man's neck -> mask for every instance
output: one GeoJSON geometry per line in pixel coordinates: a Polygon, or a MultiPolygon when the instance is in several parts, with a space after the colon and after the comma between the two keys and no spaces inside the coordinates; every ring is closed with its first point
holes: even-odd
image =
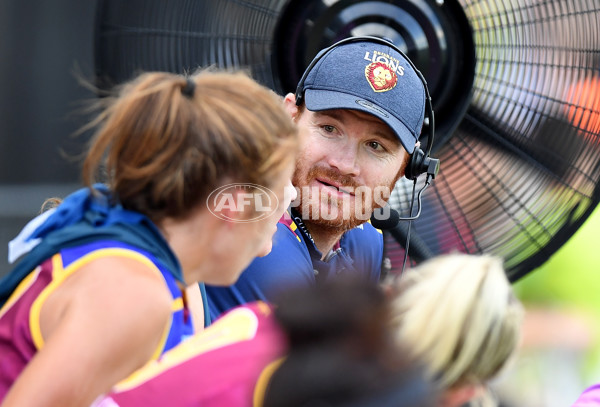
{"type": "Polygon", "coordinates": [[[305,221],[305,225],[314,241],[316,247],[322,254],[321,260],[324,260],[328,254],[340,239],[345,232],[337,228],[333,228],[311,223],[305,221]]]}

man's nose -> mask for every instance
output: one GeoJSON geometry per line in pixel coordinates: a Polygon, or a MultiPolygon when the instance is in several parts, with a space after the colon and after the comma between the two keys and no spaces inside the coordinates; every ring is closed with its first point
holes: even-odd
{"type": "Polygon", "coordinates": [[[332,167],[336,168],[342,174],[355,176],[359,175],[360,171],[358,156],[358,145],[351,143],[347,143],[342,146],[336,146],[336,148],[329,152],[328,159],[328,164],[332,167]]]}

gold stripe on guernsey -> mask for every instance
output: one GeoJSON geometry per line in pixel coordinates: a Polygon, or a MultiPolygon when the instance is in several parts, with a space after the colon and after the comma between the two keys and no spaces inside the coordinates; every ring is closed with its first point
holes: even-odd
{"type": "Polygon", "coordinates": [[[183,298],[179,297],[174,300],[173,301],[171,305],[171,311],[174,312],[178,311],[183,309],[184,304],[183,302],[183,298]]]}
{"type": "Polygon", "coordinates": [[[204,330],[199,332],[187,340],[163,354],[160,361],[151,361],[112,388],[114,392],[121,392],[129,390],[155,377],[174,366],[178,365],[196,356],[209,351],[238,342],[251,339],[255,336],[258,326],[258,319],[252,311],[246,308],[241,308],[233,310],[204,330]]]}
{"type": "MultiPolygon", "coordinates": [[[[34,344],[39,351],[44,345],[44,339],[41,333],[40,319],[39,319],[42,306],[50,294],[54,292],[61,283],[68,277],[81,268],[89,263],[102,257],[123,257],[135,260],[143,264],[164,279],[161,272],[152,261],[140,253],[128,249],[120,248],[106,248],[93,251],[85,255],[72,263],[68,267],[63,268],[62,258],[59,252],[52,257],[53,271],[53,279],[38,296],[32,304],[29,319],[29,324],[30,330],[34,344]]],[[[172,321],[170,320],[168,325],[164,331],[159,344],[156,350],[152,356],[152,359],[157,359],[161,354],[167,339],[172,321]]],[[[172,308],[177,307],[173,304],[172,308]]]]}
{"type": "Polygon", "coordinates": [[[266,316],[270,315],[272,312],[272,308],[266,303],[262,301],[256,301],[255,304],[260,312],[262,314],[266,316]]]}
{"type": "Polygon", "coordinates": [[[270,363],[264,368],[259,377],[256,384],[253,397],[253,407],[262,407],[264,403],[264,398],[266,391],[268,385],[271,378],[274,373],[284,361],[286,357],[282,357],[270,363]]]}
{"type": "Polygon", "coordinates": [[[296,236],[297,240],[301,242],[301,240],[297,233],[296,232],[297,228],[298,228],[294,221],[293,220],[290,226],[290,227],[292,231],[296,236]]]}
{"type": "Polygon", "coordinates": [[[8,311],[13,304],[17,302],[20,298],[31,286],[36,280],[41,270],[41,266],[37,266],[34,270],[27,275],[18,285],[4,305],[0,310],[0,318],[8,311]]]}
{"type": "Polygon", "coordinates": [[[52,280],[49,285],[45,287],[32,304],[29,316],[29,327],[33,342],[37,350],[39,350],[43,347],[44,343],[39,317],[43,303],[48,296],[54,289],[54,286],[50,291],[49,288],[53,286],[55,282],[59,282],[66,278],[63,273],[63,269],[62,258],[60,254],[56,254],[51,258],[52,264],[52,280]]]}

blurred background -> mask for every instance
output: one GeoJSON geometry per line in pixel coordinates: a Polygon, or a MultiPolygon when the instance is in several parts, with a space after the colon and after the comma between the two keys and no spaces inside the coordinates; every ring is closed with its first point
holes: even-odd
{"type": "MultiPolygon", "coordinates": [[[[84,102],[97,96],[78,82],[81,78],[104,90],[144,70],[164,70],[184,73],[206,65],[248,70],[256,79],[280,93],[293,91],[302,71],[318,50],[348,36],[375,35],[389,38],[410,57],[425,76],[434,102],[436,130],[431,154],[442,159],[442,168],[432,187],[423,194],[421,218],[414,222],[408,260],[413,264],[435,254],[453,251],[496,254],[504,258],[508,275],[529,311],[521,354],[494,386],[507,406],[568,406],[586,386],[600,381],[600,349],[599,345],[600,289],[600,211],[596,207],[599,200],[600,132],[600,0],[507,0],[489,1],[399,0],[381,1],[353,0],[102,0],[83,2],[72,0],[0,0],[0,258],[7,259],[7,244],[50,196],[63,197],[79,185],[79,157],[90,134],[73,135],[89,118],[79,113],[84,102]]],[[[385,234],[389,273],[398,272],[404,254],[405,222],[385,234]]],[[[412,184],[400,181],[390,202],[404,215],[409,213],[412,184]]],[[[0,264],[0,276],[11,270],[5,259],[0,264]]]]}

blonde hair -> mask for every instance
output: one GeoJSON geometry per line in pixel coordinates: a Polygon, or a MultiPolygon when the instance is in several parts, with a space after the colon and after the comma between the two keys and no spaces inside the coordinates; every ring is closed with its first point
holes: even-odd
{"type": "Polygon", "coordinates": [[[166,217],[183,218],[215,189],[227,182],[249,183],[269,187],[277,180],[282,170],[294,162],[298,143],[297,129],[283,106],[282,98],[241,72],[234,73],[204,70],[190,77],[162,72],[145,73],[120,87],[115,97],[102,99],[99,103],[102,111],[88,127],[97,129],[83,167],[84,183],[90,186],[103,176],[124,207],[145,214],[155,221],[160,221],[166,217]]]}
{"type": "MultiPolygon", "coordinates": [[[[473,384],[483,384],[498,373],[515,352],[519,342],[523,311],[521,304],[515,297],[499,258],[483,255],[450,254],[437,257],[405,272],[396,286],[397,292],[392,302],[392,322],[395,339],[402,345],[406,346],[413,357],[420,359],[425,365],[431,379],[436,382],[442,391],[458,386],[473,384]]],[[[489,397],[485,403],[490,403],[489,397]]]]}

